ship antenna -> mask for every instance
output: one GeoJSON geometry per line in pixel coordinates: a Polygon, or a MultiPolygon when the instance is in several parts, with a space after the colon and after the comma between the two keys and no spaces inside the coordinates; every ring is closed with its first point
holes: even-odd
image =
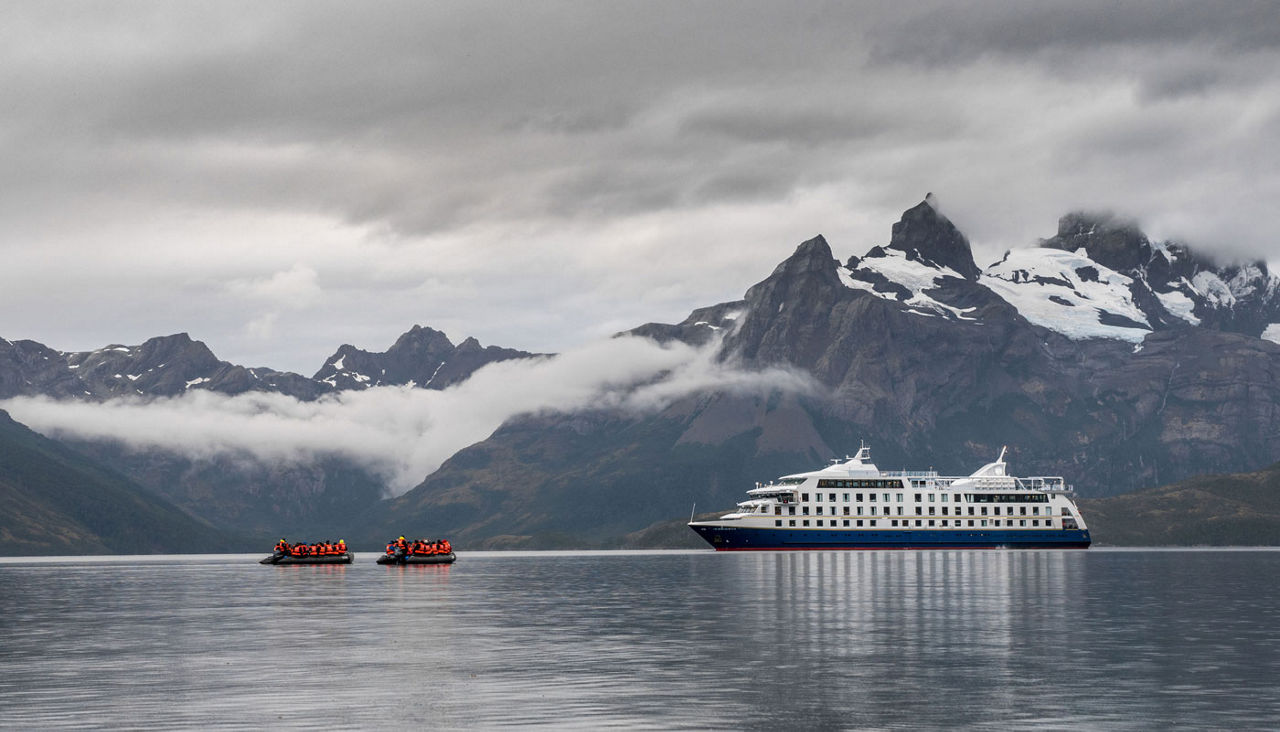
{"type": "Polygon", "coordinates": [[[691,509],[690,522],[693,522],[695,513],[696,511],[696,502],[694,502],[692,507],[691,509]]]}

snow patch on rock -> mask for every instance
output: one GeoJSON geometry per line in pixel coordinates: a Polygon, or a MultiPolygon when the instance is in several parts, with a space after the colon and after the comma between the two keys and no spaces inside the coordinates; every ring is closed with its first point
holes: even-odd
{"type": "Polygon", "coordinates": [[[988,268],[978,281],[1012,305],[1029,321],[1077,340],[1104,338],[1140,343],[1150,329],[1146,316],[1133,302],[1130,287],[1133,280],[1090,259],[1082,248],[1074,252],[1045,248],[1011,250],[1004,259],[988,268]],[[1108,316],[1133,322],[1133,326],[1102,322],[1108,316]],[[1088,272],[1087,279],[1078,270],[1088,272]]]}

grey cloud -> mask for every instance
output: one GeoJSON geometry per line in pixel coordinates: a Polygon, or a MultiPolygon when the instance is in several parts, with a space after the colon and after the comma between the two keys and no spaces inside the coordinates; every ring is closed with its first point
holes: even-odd
{"type": "Polygon", "coordinates": [[[932,189],[980,250],[994,254],[1049,234],[1060,214],[1077,207],[1113,207],[1162,232],[1232,251],[1280,255],[1273,201],[1280,192],[1278,47],[1273,5],[1257,3],[1055,3],[617,2],[270,3],[14,3],[0,29],[0,93],[12,102],[0,122],[0,244],[10,279],[0,291],[0,334],[83,348],[190,330],[225,358],[307,371],[342,341],[380,348],[415,321],[529,351],[559,350],[634,322],[680,318],[693,307],[738,296],[804,239],[822,231],[843,256],[883,243],[896,216],[932,189]],[[315,272],[318,291],[297,309],[279,311],[272,336],[249,336],[245,324],[263,321],[265,303],[228,294],[229,281],[266,281],[295,267],[315,272]]]}
{"type": "Polygon", "coordinates": [[[1055,0],[1031,3],[952,2],[931,4],[926,10],[887,20],[875,37],[873,57],[883,61],[928,63],[965,62],[996,53],[1027,58],[1062,49],[1080,53],[1118,47],[1205,46],[1227,55],[1238,55],[1251,50],[1280,48],[1280,26],[1275,22],[1276,4],[1263,0],[1223,3],[1154,0],[1118,3],[1101,0],[1055,0]]]}

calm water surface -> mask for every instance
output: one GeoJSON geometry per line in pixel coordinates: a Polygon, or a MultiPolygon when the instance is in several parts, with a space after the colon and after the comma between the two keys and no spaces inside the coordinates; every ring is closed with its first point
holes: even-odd
{"type": "Polygon", "coordinates": [[[0,560],[0,726],[15,729],[48,727],[285,728],[493,727],[762,729],[966,727],[992,729],[1165,729],[1280,729],[1280,551],[1093,551],[465,553],[450,567],[380,567],[366,554],[348,567],[260,567],[253,556],[28,560],[0,560]]]}

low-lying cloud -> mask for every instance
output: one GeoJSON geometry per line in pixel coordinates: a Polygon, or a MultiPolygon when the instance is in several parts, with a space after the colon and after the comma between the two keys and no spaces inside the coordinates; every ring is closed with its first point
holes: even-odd
{"type": "Polygon", "coordinates": [[[330,455],[349,459],[385,477],[390,492],[397,495],[415,486],[456,451],[486,438],[504,422],[515,415],[605,408],[640,414],[658,411],[685,395],[709,391],[768,394],[777,391],[812,393],[817,387],[807,374],[785,370],[743,371],[716,361],[715,346],[696,348],[681,344],[659,345],[647,339],[626,337],[602,341],[553,357],[496,363],[479,370],[469,380],[443,391],[403,387],[381,387],[342,393],[307,402],[279,394],[251,393],[232,396],[197,390],[178,397],[147,400],[128,398],[100,402],[58,401],[43,397],[18,397],[0,403],[15,419],[48,436],[115,441],[134,449],[165,449],[197,460],[225,455],[248,456],[265,461],[305,462],[330,455]]]}

